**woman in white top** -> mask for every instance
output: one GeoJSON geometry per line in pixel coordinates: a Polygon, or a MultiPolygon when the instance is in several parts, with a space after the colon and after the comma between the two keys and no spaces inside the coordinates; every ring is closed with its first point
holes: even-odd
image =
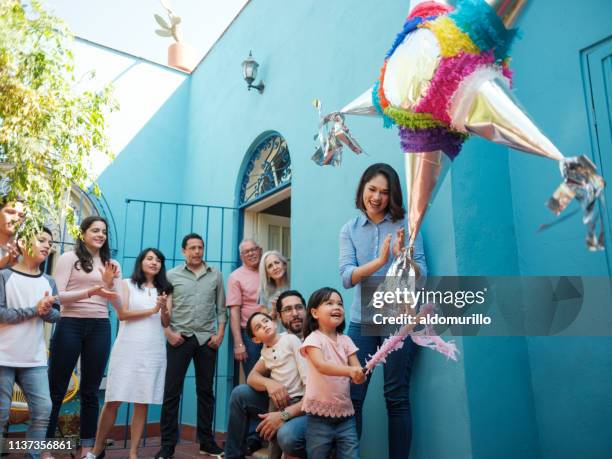
{"type": "Polygon", "coordinates": [[[137,458],[138,447],[144,428],[149,404],[162,404],[166,363],[165,339],[162,327],[169,325],[167,302],[171,296],[172,286],[166,278],[165,257],[160,251],[154,248],[147,248],[140,253],[136,260],[131,278],[124,280],[124,287],[122,307],[116,310],[121,323],[110,357],[104,408],[101,415],[94,447],[87,456],[88,459],[104,457],[104,445],[109,432],[115,422],[119,406],[123,402],[134,403],[134,413],[131,426],[130,459],[137,458]]]}

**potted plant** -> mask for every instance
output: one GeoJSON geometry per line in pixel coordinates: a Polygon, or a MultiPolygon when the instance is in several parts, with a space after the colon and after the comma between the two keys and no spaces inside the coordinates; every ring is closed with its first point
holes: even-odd
{"type": "Polygon", "coordinates": [[[195,52],[193,48],[182,40],[180,29],[181,19],[179,16],[175,15],[170,6],[168,0],[161,0],[161,4],[166,11],[168,18],[168,22],[158,14],[153,15],[160,28],[155,30],[156,34],[163,37],[171,37],[176,41],[168,47],[168,65],[175,68],[182,70],[189,73],[193,70],[196,64],[195,52]]]}

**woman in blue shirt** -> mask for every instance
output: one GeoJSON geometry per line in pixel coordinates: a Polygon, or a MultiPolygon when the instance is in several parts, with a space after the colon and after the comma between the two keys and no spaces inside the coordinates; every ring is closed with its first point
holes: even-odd
{"type": "MultiPolygon", "coordinates": [[[[361,283],[370,276],[385,276],[395,256],[404,244],[406,222],[400,182],[397,172],[388,164],[376,163],[367,168],[360,179],[356,195],[356,207],[362,212],[343,226],[340,235],[340,272],[345,289],[356,287],[351,308],[351,320],[348,333],[359,349],[357,354],[361,365],[365,363],[367,356],[373,354],[385,338],[381,336],[361,336],[361,283]]],[[[384,393],[388,415],[389,459],[407,458],[410,451],[412,427],[409,396],[410,375],[416,349],[416,345],[410,340],[406,340],[402,349],[390,354],[384,366],[384,393]]],[[[364,385],[351,385],[351,396],[355,410],[358,434],[361,435],[362,421],[362,408],[368,388],[369,379],[364,385]]],[[[426,276],[427,272],[422,240],[419,233],[414,244],[414,260],[420,268],[421,275],[426,276]]]]}

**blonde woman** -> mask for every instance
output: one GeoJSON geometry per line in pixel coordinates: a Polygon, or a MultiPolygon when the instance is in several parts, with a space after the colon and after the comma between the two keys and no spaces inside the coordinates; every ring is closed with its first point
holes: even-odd
{"type": "Polygon", "coordinates": [[[265,252],[262,257],[259,266],[260,279],[259,296],[259,303],[265,311],[275,319],[277,318],[276,303],[279,295],[290,288],[289,282],[288,267],[287,259],[278,251],[273,250],[265,252]]]}

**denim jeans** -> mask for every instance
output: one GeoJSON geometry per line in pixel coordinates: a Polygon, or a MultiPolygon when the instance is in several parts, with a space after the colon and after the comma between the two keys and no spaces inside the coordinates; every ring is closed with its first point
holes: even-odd
{"type": "Polygon", "coordinates": [[[359,441],[357,435],[355,418],[352,416],[348,417],[334,418],[311,415],[307,415],[307,424],[306,443],[308,459],[328,459],[330,453],[335,444],[336,450],[335,459],[359,459],[359,441]]]}
{"type": "MultiPolygon", "coordinates": [[[[250,419],[259,419],[257,415],[268,412],[269,402],[267,393],[256,391],[248,385],[244,384],[235,387],[230,396],[229,411],[229,420],[225,448],[225,459],[240,459],[245,457],[246,449],[246,438],[250,419]]],[[[291,419],[283,424],[277,432],[276,438],[281,449],[288,454],[302,458],[306,457],[305,445],[306,427],[306,416],[300,416],[291,419]]]]}
{"type": "Polygon", "coordinates": [[[215,404],[213,389],[217,351],[206,344],[200,345],[195,336],[190,336],[180,345],[176,347],[166,343],[167,365],[165,377],[164,398],[160,420],[161,444],[173,450],[178,441],[179,427],[178,415],[181,396],[183,391],[184,381],[188,368],[193,359],[194,364],[197,401],[197,441],[201,444],[209,444],[214,441],[212,426],[215,404]]]}
{"type": "Polygon", "coordinates": [[[306,452],[306,441],[307,419],[306,415],[292,418],[283,424],[276,433],[276,439],[281,450],[288,455],[297,457],[304,459],[307,457],[306,452]]]}
{"type": "MultiPolygon", "coordinates": [[[[412,432],[411,410],[409,396],[410,378],[412,366],[417,347],[410,339],[406,339],[402,348],[388,355],[384,368],[384,390],[388,419],[388,433],[389,459],[400,459],[409,458],[412,432]]],[[[351,322],[349,326],[348,335],[359,349],[357,355],[360,362],[363,366],[368,355],[376,352],[378,346],[382,344],[384,337],[372,336],[361,336],[360,324],[351,322]]],[[[361,438],[362,422],[362,409],[370,379],[368,378],[364,384],[359,385],[351,384],[351,397],[355,411],[355,416],[357,427],[357,433],[361,438]]]]}
{"type": "Polygon", "coordinates": [[[250,372],[257,362],[259,360],[262,347],[262,344],[258,344],[254,343],[250,337],[246,334],[246,329],[241,329],[242,338],[248,355],[247,360],[243,363],[243,367],[246,378],[250,372]]]}
{"type": "MultiPolygon", "coordinates": [[[[252,340],[246,333],[246,329],[242,328],[241,331],[242,338],[247,352],[247,359],[242,364],[244,370],[245,378],[248,378],[248,375],[259,359],[262,347],[262,344],[255,344],[252,340]]],[[[247,441],[252,441],[261,442],[260,435],[256,432],[256,428],[259,422],[259,418],[251,418],[249,425],[247,437],[247,441]]],[[[239,371],[240,363],[236,361],[234,384],[239,385],[239,371]]]]}
{"type": "MultiPolygon", "coordinates": [[[[33,367],[21,368],[0,366],[0,451],[2,450],[4,430],[8,420],[12,397],[14,382],[17,382],[22,389],[27,401],[30,414],[30,424],[26,436],[26,440],[44,440],[52,407],[48,384],[47,367],[33,367]]],[[[39,451],[30,450],[25,456],[37,459],[40,455],[39,451]]]]}
{"type": "Polygon", "coordinates": [[[79,392],[81,405],[80,410],[80,426],[81,446],[93,446],[95,438],[99,411],[99,394],[100,386],[109,357],[111,344],[111,331],[109,319],[80,318],[62,317],[56,327],[50,345],[49,376],[49,386],[53,406],[47,430],[47,438],[55,437],[59,414],[70,380],[71,375],[80,355],[81,359],[80,367],[81,371],[79,392]]]}

